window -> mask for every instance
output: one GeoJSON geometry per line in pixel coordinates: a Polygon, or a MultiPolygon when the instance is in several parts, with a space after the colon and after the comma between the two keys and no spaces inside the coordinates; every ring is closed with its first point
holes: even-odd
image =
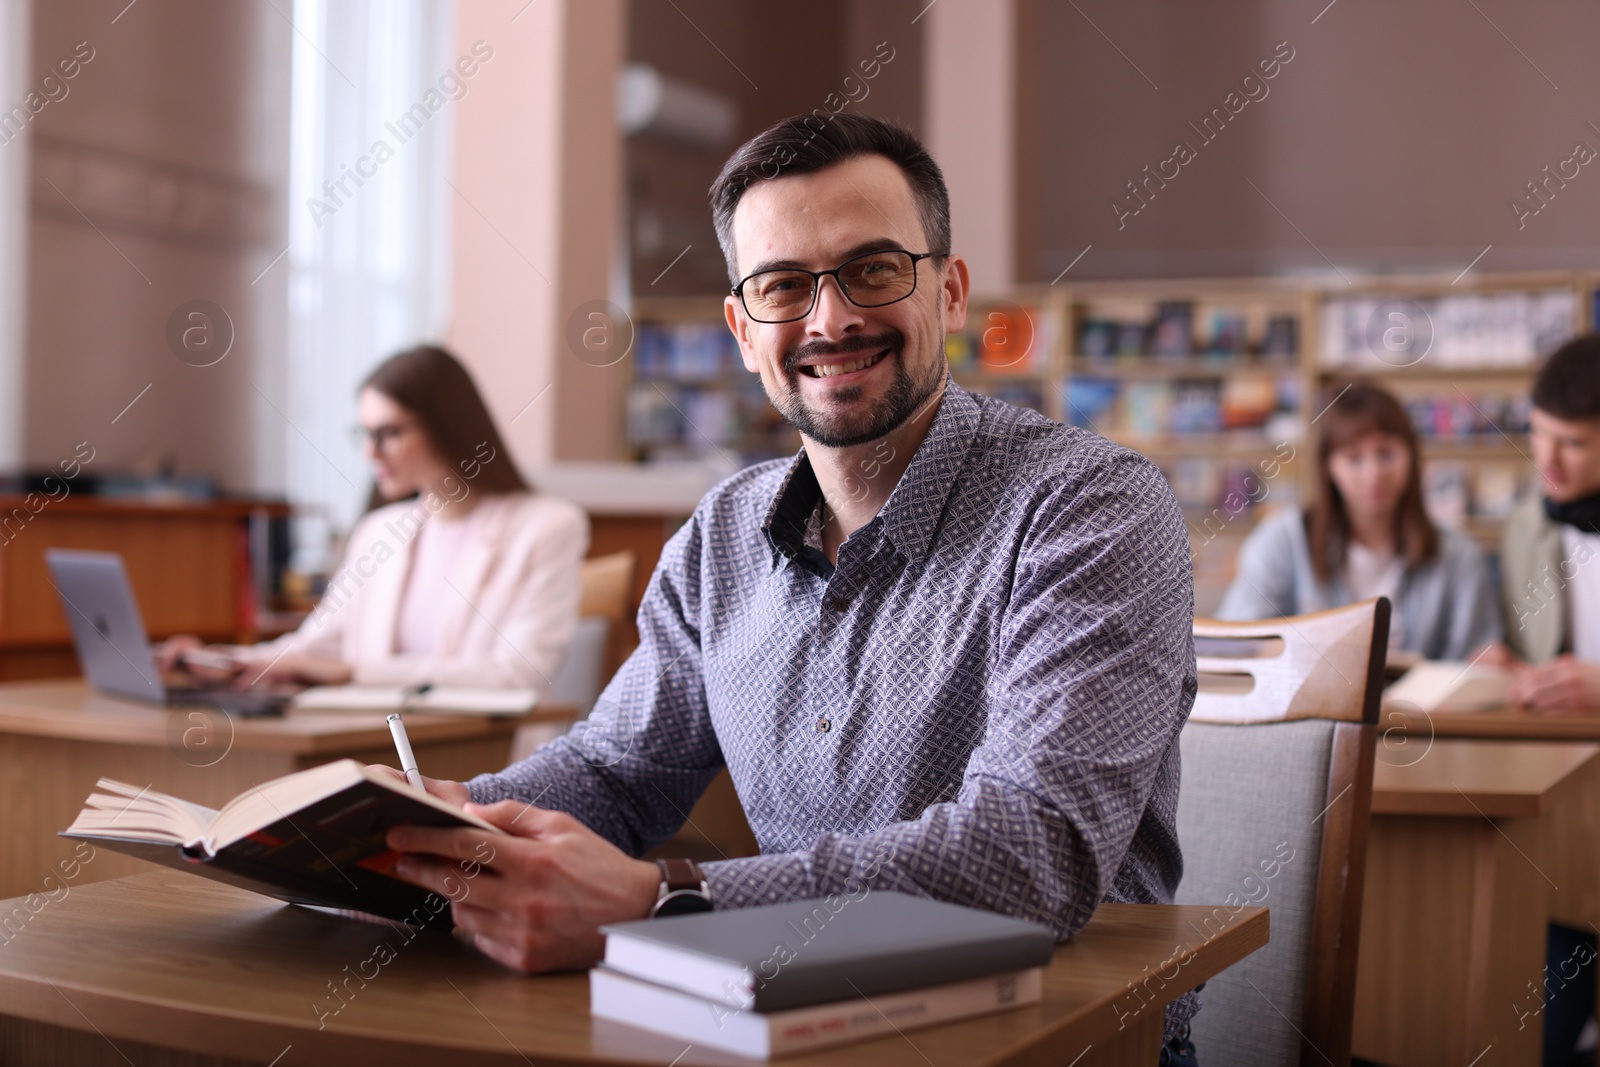
{"type": "Polygon", "coordinates": [[[375,365],[397,350],[444,337],[448,320],[451,103],[429,95],[453,61],[453,7],[449,0],[294,0],[289,231],[289,344],[285,398],[286,481],[290,499],[301,510],[296,567],[325,571],[338,562],[326,555],[330,533],[344,534],[362,512],[371,484],[370,472],[349,435],[358,384],[375,365]]]}

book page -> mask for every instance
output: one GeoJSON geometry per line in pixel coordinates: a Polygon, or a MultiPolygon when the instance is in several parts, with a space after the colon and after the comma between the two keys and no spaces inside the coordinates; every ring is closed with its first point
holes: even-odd
{"type": "Polygon", "coordinates": [[[103,777],[97,783],[97,788],[104,791],[91,794],[84,807],[67,832],[182,845],[196,845],[201,841],[217,811],[144,787],[138,787],[103,777]]]}

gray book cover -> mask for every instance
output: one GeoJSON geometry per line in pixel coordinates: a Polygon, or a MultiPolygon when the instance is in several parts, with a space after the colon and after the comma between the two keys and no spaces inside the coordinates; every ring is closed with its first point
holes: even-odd
{"type": "Polygon", "coordinates": [[[986,911],[894,892],[876,890],[854,895],[607,925],[607,964],[644,979],[751,1010],[773,1011],[951,982],[1049,964],[1056,943],[1052,931],[1045,926],[986,911]]]}

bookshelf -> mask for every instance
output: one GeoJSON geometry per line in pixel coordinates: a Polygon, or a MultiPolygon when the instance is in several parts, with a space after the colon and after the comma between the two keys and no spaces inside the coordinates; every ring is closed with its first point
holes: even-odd
{"type": "MultiPolygon", "coordinates": [[[[1464,529],[1496,549],[1504,517],[1535,480],[1527,434],[1527,395],[1537,361],[1569,336],[1592,327],[1600,273],[1522,272],[1463,276],[1361,277],[1353,282],[1280,278],[1131,280],[1034,287],[972,297],[966,329],[945,341],[952,375],[963,386],[1092,430],[1149,456],[1168,476],[1189,524],[1195,552],[1197,612],[1214,610],[1231,575],[1239,543],[1263,513],[1309,500],[1315,493],[1314,423],[1342,382],[1355,377],[1376,379],[1401,399],[1423,439],[1425,500],[1437,521],[1464,529]]],[[[694,458],[713,448],[742,463],[792,453],[799,439],[767,404],[755,377],[745,372],[723,322],[721,298],[638,299],[639,352],[629,396],[627,454],[636,459],[694,458]]]]}

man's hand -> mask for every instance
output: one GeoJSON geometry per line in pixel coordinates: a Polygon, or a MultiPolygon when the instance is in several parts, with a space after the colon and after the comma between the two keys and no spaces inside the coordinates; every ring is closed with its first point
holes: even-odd
{"type": "Polygon", "coordinates": [[[388,845],[407,854],[396,871],[399,876],[452,900],[454,922],[484,954],[513,969],[528,972],[589,967],[601,958],[605,942],[597,927],[607,923],[646,918],[657,897],[661,877],[655,864],[633,859],[568,815],[511,800],[487,806],[468,804],[465,809],[508,832],[511,837],[495,837],[473,829],[398,827],[388,832],[388,845]],[[463,861],[483,866],[463,881],[463,861]]]}
{"type": "Polygon", "coordinates": [[[1600,664],[1581,661],[1567,653],[1547,663],[1522,667],[1514,674],[1509,687],[1509,698],[1517,705],[1539,711],[1556,712],[1600,711],[1600,664]]]}
{"type": "MultiPolygon", "coordinates": [[[[466,785],[457,781],[434,779],[423,776],[425,791],[458,807],[466,805],[470,799],[470,794],[466,785]]],[[[404,772],[396,768],[381,764],[369,765],[367,769],[381,773],[402,783],[407,781],[404,772]]]]}

